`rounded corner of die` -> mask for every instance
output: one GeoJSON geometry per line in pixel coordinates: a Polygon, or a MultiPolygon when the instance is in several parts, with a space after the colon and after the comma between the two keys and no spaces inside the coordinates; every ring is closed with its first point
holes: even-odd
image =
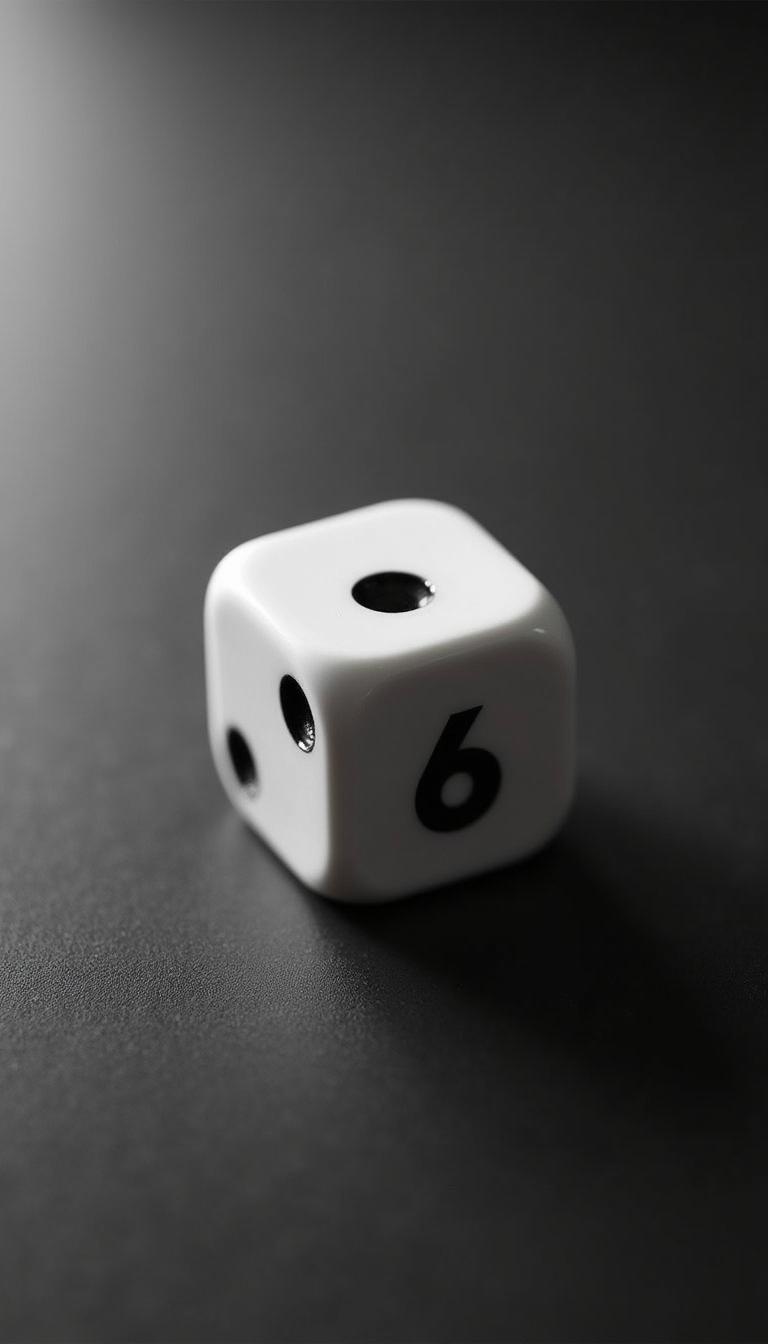
{"type": "Polygon", "coordinates": [[[531,856],[544,849],[555,840],[567,823],[573,809],[575,801],[577,784],[575,768],[573,761],[569,770],[565,773],[561,794],[549,818],[547,826],[530,851],[531,856]]]}
{"type": "Polygon", "coordinates": [[[444,517],[448,518],[477,526],[477,522],[468,511],[451,501],[432,497],[420,496],[409,496],[392,501],[392,503],[402,508],[418,510],[424,513],[438,514],[444,517]]]}
{"type": "Polygon", "coordinates": [[[330,867],[320,880],[305,884],[320,897],[337,905],[350,906],[357,906],[389,904],[397,901],[412,893],[388,891],[339,871],[330,867]]]}
{"type": "Polygon", "coordinates": [[[542,648],[546,648],[549,654],[565,664],[573,671],[576,663],[576,651],[575,642],[571,626],[559,602],[547,589],[541,586],[538,600],[529,617],[531,633],[542,648]]]}
{"type": "Polygon", "coordinates": [[[230,572],[225,563],[228,557],[224,557],[215,568],[208,581],[205,591],[203,605],[203,625],[206,647],[211,647],[216,637],[216,632],[222,610],[226,605],[234,589],[229,576],[230,572]]]}
{"type": "Polygon", "coordinates": [[[353,903],[355,898],[348,894],[347,882],[329,854],[320,866],[316,867],[311,871],[305,869],[301,872],[296,867],[294,871],[305,888],[317,897],[337,903],[353,903]]]}
{"type": "Polygon", "coordinates": [[[220,558],[214,567],[207,581],[204,597],[204,609],[206,613],[210,612],[216,605],[221,596],[232,589],[239,569],[239,553],[243,549],[242,545],[234,548],[220,558]]]}
{"type": "Polygon", "coordinates": [[[310,868],[307,864],[292,865],[294,871],[306,888],[319,897],[336,905],[353,906],[376,904],[396,899],[391,893],[379,889],[379,884],[376,877],[340,837],[329,835],[327,844],[322,853],[315,854],[315,861],[310,868]]]}
{"type": "Polygon", "coordinates": [[[225,556],[217,562],[210,574],[205,585],[203,605],[206,614],[210,612],[216,601],[222,582],[222,570],[227,557],[225,556]]]}

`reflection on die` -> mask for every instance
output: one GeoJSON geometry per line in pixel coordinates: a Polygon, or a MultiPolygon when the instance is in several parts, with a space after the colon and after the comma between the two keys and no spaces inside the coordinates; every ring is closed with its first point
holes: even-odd
{"type": "Polygon", "coordinates": [[[558,604],[532,575],[467,514],[445,503],[400,499],[290,529],[243,544],[223,558],[210,580],[204,609],[209,732],[214,761],[226,792],[239,812],[306,884],[327,895],[348,901],[384,901],[521,858],[542,846],[560,826],[571,800],[574,771],[574,654],[570,631],[558,604]]]}

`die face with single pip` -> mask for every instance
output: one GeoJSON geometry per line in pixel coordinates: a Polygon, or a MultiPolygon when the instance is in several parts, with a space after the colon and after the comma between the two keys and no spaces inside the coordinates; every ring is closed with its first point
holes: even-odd
{"type": "Polygon", "coordinates": [[[206,598],[205,631],[209,732],[213,756],[225,790],[240,813],[308,886],[347,902],[388,900],[522,858],[541,847],[559,828],[571,800],[574,771],[574,654],[570,632],[560,608],[544,587],[474,520],[455,507],[431,501],[400,499],[248,541],[227,555],[212,575],[206,598]]]}

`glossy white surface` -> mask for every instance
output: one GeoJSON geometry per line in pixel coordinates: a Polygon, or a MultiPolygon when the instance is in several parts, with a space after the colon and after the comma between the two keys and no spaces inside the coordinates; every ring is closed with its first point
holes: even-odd
{"type": "MultiPolygon", "coordinates": [[[[234,549],[217,567],[207,589],[205,623],[209,729],[214,760],[226,791],[242,815],[307,884],[333,897],[353,901],[389,899],[522,857],[542,845],[560,825],[571,799],[574,763],[574,657],[571,636],[559,606],[536,579],[477,523],[457,508],[432,501],[406,500],[381,504],[260,538],[234,549]],[[501,777],[484,814],[457,829],[437,830],[422,823],[415,802],[418,785],[450,718],[479,709],[458,748],[493,753],[501,777]],[[423,607],[403,612],[370,611],[352,600],[351,589],[365,574],[406,570],[434,585],[434,599],[423,607]],[[278,690],[285,674],[298,680],[311,705],[317,734],[312,752],[300,751],[285,725],[278,690]],[[259,777],[255,790],[244,790],[233,769],[226,741],[228,728],[236,727],[251,746],[259,777]]],[[[459,768],[445,777],[436,813],[453,826],[476,783],[459,768]]],[[[480,760],[476,755],[456,757],[457,765],[480,760]]]]}

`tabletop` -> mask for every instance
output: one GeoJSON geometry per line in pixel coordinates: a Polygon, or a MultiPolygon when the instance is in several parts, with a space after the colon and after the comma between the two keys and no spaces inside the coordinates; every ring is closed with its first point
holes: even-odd
{"type": "Polygon", "coordinates": [[[767,558],[768,125],[766,9],[747,5],[6,5],[0,8],[0,781],[0,1077],[0,1338],[15,1341],[270,1341],[755,1340],[768,1337],[765,1211],[768,1188],[767,558]],[[572,625],[579,661],[579,782],[575,806],[560,836],[532,861],[385,907],[339,907],[305,890],[234,815],[215,776],[206,742],[201,628],[204,585],[220,556],[249,537],[403,495],[448,500],[471,513],[556,594],[572,625]]]}

